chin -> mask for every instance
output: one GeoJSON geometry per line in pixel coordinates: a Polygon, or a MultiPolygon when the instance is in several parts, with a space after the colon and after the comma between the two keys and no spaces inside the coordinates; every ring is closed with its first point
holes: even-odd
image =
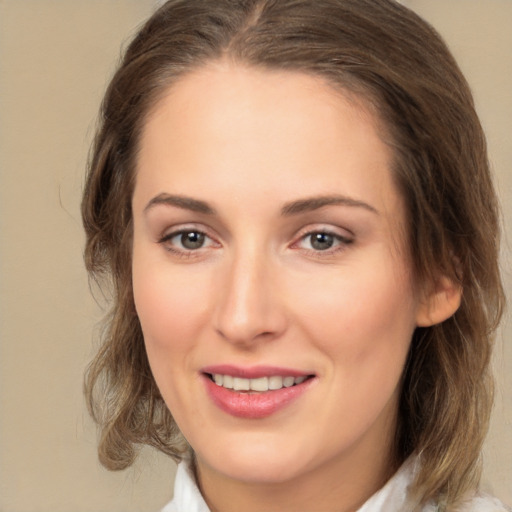
{"type": "Polygon", "coordinates": [[[215,471],[231,479],[256,484],[277,484],[292,480],[309,471],[311,462],[304,448],[308,444],[303,441],[285,446],[292,440],[276,439],[270,441],[260,434],[255,434],[253,440],[248,439],[232,442],[227,446],[218,445],[214,451],[210,449],[204,454],[196,453],[197,458],[201,460],[215,471]]]}
{"type": "Polygon", "coordinates": [[[256,485],[260,484],[263,485],[282,484],[288,481],[291,481],[301,474],[303,468],[298,466],[294,463],[287,464],[280,460],[268,460],[268,457],[263,460],[245,460],[231,461],[216,468],[218,472],[223,474],[227,477],[238,481],[256,485]]]}

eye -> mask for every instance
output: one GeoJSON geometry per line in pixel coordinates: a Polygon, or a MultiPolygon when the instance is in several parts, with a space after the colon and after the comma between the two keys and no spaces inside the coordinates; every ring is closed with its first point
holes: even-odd
{"type": "Polygon", "coordinates": [[[203,232],[196,229],[181,229],[181,230],[173,232],[163,236],[158,242],[165,245],[168,250],[175,252],[191,252],[214,245],[214,241],[203,232]]]}
{"type": "Polygon", "coordinates": [[[315,231],[305,234],[300,240],[298,244],[300,248],[317,252],[323,252],[337,249],[352,243],[352,239],[326,231],[315,231]]]}
{"type": "Polygon", "coordinates": [[[205,235],[202,233],[194,231],[188,231],[175,236],[174,238],[178,238],[179,242],[183,248],[190,250],[200,249],[205,243],[205,235]]]}
{"type": "Polygon", "coordinates": [[[326,233],[315,233],[308,235],[310,245],[313,249],[323,251],[331,248],[335,244],[336,240],[333,234],[326,233]]]}

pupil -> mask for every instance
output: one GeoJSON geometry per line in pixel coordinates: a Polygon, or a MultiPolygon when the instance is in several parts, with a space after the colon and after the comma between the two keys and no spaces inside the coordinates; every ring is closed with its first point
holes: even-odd
{"type": "Polygon", "coordinates": [[[193,232],[182,233],[181,240],[182,246],[188,249],[197,249],[201,247],[204,243],[204,239],[205,235],[201,233],[193,232]]]}
{"type": "Polygon", "coordinates": [[[334,236],[326,233],[316,233],[311,236],[311,244],[314,249],[319,250],[325,250],[331,248],[334,242],[334,236]]]}

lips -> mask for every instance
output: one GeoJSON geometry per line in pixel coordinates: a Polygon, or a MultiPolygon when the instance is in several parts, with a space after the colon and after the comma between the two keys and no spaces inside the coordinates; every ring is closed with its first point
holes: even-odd
{"type": "Polygon", "coordinates": [[[250,419],[264,418],[278,412],[303,395],[309,388],[314,379],[314,375],[294,370],[274,367],[264,367],[242,368],[224,365],[204,368],[202,374],[207,393],[215,405],[225,412],[236,417],[250,419]]]}

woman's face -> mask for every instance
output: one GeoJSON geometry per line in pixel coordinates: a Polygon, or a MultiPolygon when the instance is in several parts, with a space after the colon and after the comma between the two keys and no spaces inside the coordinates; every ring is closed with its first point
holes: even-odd
{"type": "Polygon", "coordinates": [[[421,307],[416,291],[404,242],[404,206],[390,173],[391,152],[377,135],[375,119],[357,103],[309,75],[258,70],[219,63],[190,74],[173,86],[150,114],[142,134],[134,196],[133,289],[151,368],[164,400],[196,454],[200,472],[246,482],[282,482],[344,468],[354,471],[387,458],[394,433],[401,375],[421,307]]]}

